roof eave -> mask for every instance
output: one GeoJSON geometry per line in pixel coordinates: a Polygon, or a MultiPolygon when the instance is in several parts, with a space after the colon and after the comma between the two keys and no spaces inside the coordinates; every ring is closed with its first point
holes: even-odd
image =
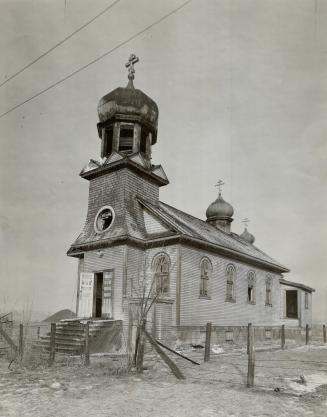
{"type": "Polygon", "coordinates": [[[291,281],[286,280],[283,278],[281,278],[280,281],[281,284],[293,287],[302,289],[306,291],[311,292],[311,293],[316,291],[314,288],[307,286],[304,284],[299,283],[291,281]]]}
{"type": "Polygon", "coordinates": [[[89,180],[105,174],[109,172],[117,170],[128,167],[135,171],[140,172],[152,181],[160,186],[164,186],[169,184],[169,180],[166,180],[160,177],[146,169],[142,167],[138,164],[128,158],[126,158],[113,162],[107,165],[103,165],[99,167],[86,172],[78,174],[83,178],[89,180]]]}
{"type": "Polygon", "coordinates": [[[286,273],[290,270],[280,265],[273,264],[263,260],[243,254],[237,251],[217,245],[198,239],[181,234],[176,234],[171,236],[163,236],[154,238],[150,238],[145,240],[132,237],[126,235],[113,239],[106,239],[98,241],[89,242],[71,246],[67,253],[67,256],[80,257],[83,252],[93,250],[124,244],[129,244],[135,246],[141,247],[145,249],[149,247],[159,247],[163,245],[178,243],[194,246],[227,256],[255,265],[280,273],[286,273]]]}

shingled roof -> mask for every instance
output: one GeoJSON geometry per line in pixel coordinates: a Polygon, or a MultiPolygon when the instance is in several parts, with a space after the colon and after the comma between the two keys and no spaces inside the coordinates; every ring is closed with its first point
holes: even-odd
{"type": "Polygon", "coordinates": [[[92,219],[86,223],[82,232],[68,251],[68,255],[77,256],[88,250],[130,242],[134,244],[154,247],[157,243],[161,245],[167,245],[178,241],[185,244],[201,248],[252,264],[259,265],[278,272],[290,272],[287,268],[235,233],[228,233],[204,221],[160,201],[154,204],[142,198],[137,197],[136,204],[126,210],[126,215],[116,220],[112,228],[100,235],[95,232],[92,219]],[[144,217],[146,211],[150,212],[159,222],[166,226],[156,233],[149,233],[145,228],[144,217]]]}
{"type": "Polygon", "coordinates": [[[169,224],[178,234],[188,238],[201,244],[210,244],[212,249],[222,250],[224,249],[231,252],[236,256],[249,258],[248,260],[258,261],[272,267],[281,272],[289,272],[289,269],[278,262],[253,245],[243,239],[238,235],[234,233],[229,233],[217,228],[206,222],[171,206],[163,202],[159,202],[158,206],[150,203],[140,198],[140,202],[149,210],[167,224],[169,224]]]}

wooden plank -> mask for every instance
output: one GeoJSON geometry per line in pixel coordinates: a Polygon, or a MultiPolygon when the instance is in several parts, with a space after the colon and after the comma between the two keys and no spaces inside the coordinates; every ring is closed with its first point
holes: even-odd
{"type": "Polygon", "coordinates": [[[115,121],[113,131],[113,136],[112,151],[114,151],[118,152],[119,150],[119,145],[120,127],[120,123],[115,121]]]}
{"type": "Polygon", "coordinates": [[[285,325],[282,325],[281,328],[281,348],[284,349],[285,349],[285,325]]]}
{"type": "Polygon", "coordinates": [[[177,264],[176,285],[176,325],[178,326],[180,325],[180,321],[181,301],[181,246],[179,243],[177,246],[177,261],[176,259],[177,264]]]}
{"type": "Polygon", "coordinates": [[[160,347],[154,338],[144,329],[144,333],[149,341],[161,358],[168,366],[171,370],[174,375],[179,379],[185,379],[184,375],[182,373],[176,365],[165,353],[160,347]]]}
{"type": "Polygon", "coordinates": [[[49,366],[52,366],[54,362],[55,358],[55,343],[56,327],[56,323],[51,323],[50,339],[50,343],[49,360],[49,366]]]}
{"type": "Polygon", "coordinates": [[[309,343],[309,326],[310,325],[306,324],[306,345],[310,344],[309,343]]]}
{"type": "Polygon", "coordinates": [[[182,358],[187,360],[194,364],[199,365],[201,364],[187,357],[172,349],[160,342],[161,341],[156,340],[157,344],[162,347],[182,358]]]}
{"type": "Polygon", "coordinates": [[[89,337],[89,322],[87,322],[85,326],[85,338],[84,351],[85,359],[84,364],[85,366],[89,366],[90,362],[90,354],[89,337]]]}
{"type": "Polygon", "coordinates": [[[204,357],[204,361],[207,362],[210,360],[210,354],[211,336],[211,331],[212,327],[211,322],[208,322],[206,325],[206,333],[205,346],[204,357]]]}
{"type": "Polygon", "coordinates": [[[9,345],[10,347],[14,349],[15,352],[18,352],[18,345],[17,347],[14,341],[13,341],[9,335],[4,329],[0,322],[0,334],[3,338],[9,345]]]}
{"type": "Polygon", "coordinates": [[[19,354],[21,358],[23,358],[24,348],[23,343],[23,339],[24,331],[23,324],[20,324],[19,329],[19,354]]]}
{"type": "Polygon", "coordinates": [[[254,377],[255,363],[254,342],[254,334],[253,327],[251,323],[249,323],[248,326],[248,364],[247,383],[247,387],[253,387],[254,385],[254,377]]]}
{"type": "Polygon", "coordinates": [[[135,348],[134,344],[133,329],[133,315],[132,308],[131,304],[128,304],[128,331],[127,346],[128,362],[130,367],[134,366],[133,365],[133,359],[135,348]]]}
{"type": "MultiPolygon", "coordinates": [[[[128,279],[127,273],[128,257],[128,246],[126,245],[124,246],[123,263],[123,290],[122,288],[123,293],[123,297],[127,295],[128,279]]],[[[122,303],[124,303],[124,298],[122,298],[122,303]]]]}
{"type": "Polygon", "coordinates": [[[247,354],[249,354],[249,332],[250,326],[249,328],[250,324],[250,322],[247,327],[247,354]]]}

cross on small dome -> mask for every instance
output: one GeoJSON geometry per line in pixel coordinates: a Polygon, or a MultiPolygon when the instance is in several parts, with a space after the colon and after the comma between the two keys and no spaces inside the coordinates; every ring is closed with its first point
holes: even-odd
{"type": "Polygon", "coordinates": [[[244,230],[240,237],[249,243],[252,244],[254,243],[255,239],[254,235],[253,235],[247,230],[248,224],[250,221],[247,217],[242,220],[242,223],[244,223],[244,230]]]}
{"type": "Polygon", "coordinates": [[[128,87],[134,87],[133,85],[133,81],[135,77],[134,75],[135,73],[134,65],[138,62],[139,62],[139,58],[134,54],[131,54],[128,61],[125,65],[126,68],[128,68],[128,78],[129,80],[128,87]]]}
{"type": "Polygon", "coordinates": [[[250,219],[248,219],[247,217],[243,219],[242,222],[244,225],[246,229],[248,226],[249,221],[250,223],[250,219]]]}
{"type": "Polygon", "coordinates": [[[214,222],[217,220],[226,220],[226,219],[230,222],[232,221],[232,217],[234,212],[233,207],[223,199],[221,194],[222,188],[222,186],[225,184],[220,178],[215,185],[218,189],[219,193],[218,197],[214,202],[210,204],[206,212],[207,220],[208,221],[213,220],[214,222]]]}
{"type": "Polygon", "coordinates": [[[220,179],[216,182],[218,183],[214,186],[218,187],[219,195],[220,195],[222,191],[222,187],[225,183],[220,179]]]}

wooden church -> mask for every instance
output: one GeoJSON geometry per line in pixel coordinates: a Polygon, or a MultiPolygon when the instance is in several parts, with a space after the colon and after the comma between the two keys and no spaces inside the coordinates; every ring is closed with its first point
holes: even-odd
{"type": "Polygon", "coordinates": [[[259,326],[275,326],[283,324],[295,327],[302,327],[311,323],[312,288],[301,284],[285,280],[283,274],[290,271],[254,245],[254,237],[246,228],[241,236],[231,231],[234,211],[232,206],[223,199],[220,188],[218,198],[206,209],[206,219],[199,219],[159,200],[159,189],[169,183],[163,167],[152,163],[151,152],[157,140],[159,110],[156,103],[142,91],[134,87],[134,65],[139,59],[132,54],[127,64],[129,81],[126,87],[118,87],[103,97],[98,104],[98,134],[101,141],[101,159],[89,161],[79,175],[89,182],[89,195],[87,215],[83,230],[68,250],[68,255],[78,259],[77,317],[95,320],[122,320],[125,325],[131,318],[131,311],[140,301],[142,295],[155,293],[156,297],[149,313],[154,331],[158,333],[168,329],[193,329],[210,321],[215,326],[236,326],[245,325],[249,322],[259,326]]]}

